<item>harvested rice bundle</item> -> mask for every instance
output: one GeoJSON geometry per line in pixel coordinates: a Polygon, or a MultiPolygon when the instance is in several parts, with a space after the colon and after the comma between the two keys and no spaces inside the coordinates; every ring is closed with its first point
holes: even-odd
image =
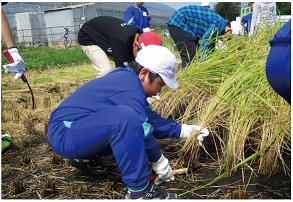
{"type": "MultiPolygon", "coordinates": [[[[216,139],[219,144],[214,144],[218,151],[217,163],[219,163],[220,171],[224,170],[226,171],[232,168],[247,157],[248,150],[257,152],[268,145],[273,135],[291,113],[291,109],[284,99],[276,94],[267,81],[265,69],[266,60],[270,47],[268,42],[282,25],[282,23],[277,23],[277,25],[269,31],[258,31],[253,38],[249,39],[245,36],[235,38],[227,43],[227,48],[217,50],[204,61],[198,59],[194,59],[190,66],[177,74],[176,79],[179,85],[178,89],[171,91],[165,87],[160,94],[161,99],[152,103],[153,109],[166,118],[174,118],[182,123],[195,124],[207,128],[211,131],[210,137],[206,139],[206,144],[216,139]]],[[[270,150],[260,155],[258,159],[259,166],[259,172],[266,173],[276,170],[278,161],[282,163],[286,174],[289,170],[284,163],[283,152],[291,153],[291,141],[290,130],[291,120],[289,119],[283,127],[281,132],[275,142],[271,145],[270,150]]],[[[199,147],[196,133],[186,141],[181,151],[177,162],[180,166],[187,167],[192,167],[197,163],[199,147]]]]}

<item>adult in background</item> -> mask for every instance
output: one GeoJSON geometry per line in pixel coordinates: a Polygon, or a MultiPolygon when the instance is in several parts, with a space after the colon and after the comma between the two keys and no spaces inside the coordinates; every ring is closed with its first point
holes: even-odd
{"type": "Polygon", "coordinates": [[[215,47],[215,42],[214,38],[222,34],[225,37],[232,33],[231,25],[222,17],[217,13],[209,8],[201,6],[190,5],[181,8],[175,12],[167,22],[170,34],[174,41],[177,47],[181,57],[182,63],[182,70],[191,62],[195,55],[199,44],[200,54],[203,60],[208,54],[207,52],[215,47]]]}
{"type": "Polygon", "coordinates": [[[254,31],[256,27],[257,26],[262,29],[266,29],[270,26],[274,25],[275,24],[276,16],[277,16],[276,9],[276,2],[255,2],[253,8],[253,12],[251,22],[251,24],[249,36],[252,36],[254,31]]]}
{"type": "Polygon", "coordinates": [[[128,187],[124,199],[175,199],[179,196],[161,190],[149,181],[150,174],[149,161],[157,176],[153,182],[157,185],[163,182],[174,181],[174,177],[167,158],[163,155],[155,138],[159,139],[168,138],[188,138],[196,129],[202,133],[197,137],[201,146],[203,138],[209,135],[208,129],[193,125],[182,125],[173,120],[166,120],[153,111],[146,98],[156,95],[165,84],[172,89],[178,88],[178,84],[175,77],[177,63],[176,58],[166,47],[155,45],[149,45],[140,51],[134,61],[129,64],[129,68],[117,68],[106,75],[92,80],[83,85],[70,95],[52,112],[48,125],[48,139],[53,150],[59,155],[70,159],[71,164],[83,170],[95,172],[98,165],[91,157],[96,155],[103,156],[113,154],[118,165],[118,169],[121,173],[123,183],[128,187]],[[89,161],[81,162],[83,158],[89,161]]]}
{"type": "Polygon", "coordinates": [[[267,58],[266,65],[266,72],[267,78],[272,88],[291,105],[291,19],[277,31],[274,36],[269,42],[271,46],[271,48],[267,58]]]}
{"type": "Polygon", "coordinates": [[[247,33],[248,34],[250,29],[252,16],[253,8],[253,4],[251,4],[251,13],[248,14],[242,17],[241,21],[241,25],[243,26],[247,33]]]}
{"type": "Polygon", "coordinates": [[[147,9],[143,6],[144,2],[135,2],[130,6],[129,6],[124,15],[123,20],[124,21],[131,25],[136,27],[139,28],[141,33],[151,31],[150,29],[150,25],[151,17],[147,9]]]}
{"type": "Polygon", "coordinates": [[[108,16],[103,16],[94,18],[87,22],[83,24],[78,34],[78,41],[82,49],[91,61],[94,67],[98,72],[98,77],[104,76],[104,75],[113,70],[111,65],[110,60],[114,61],[116,67],[127,67],[129,62],[134,60],[139,50],[139,44],[143,42],[146,47],[149,44],[162,45],[162,41],[158,35],[152,32],[144,37],[139,37],[140,34],[139,28],[132,26],[120,19],[108,16]],[[141,38],[140,42],[139,38],[141,38]]]}
{"type": "MultiPolygon", "coordinates": [[[[12,35],[10,26],[6,17],[3,11],[1,9],[1,37],[6,45],[9,53],[12,56],[14,63],[3,65],[4,70],[5,68],[5,73],[9,73],[10,72],[14,75],[14,79],[16,80],[24,74],[25,70],[25,64],[21,56],[20,55],[18,50],[14,43],[13,37],[12,35]]],[[[7,4],[7,2],[1,2],[1,6],[7,4]]]]}

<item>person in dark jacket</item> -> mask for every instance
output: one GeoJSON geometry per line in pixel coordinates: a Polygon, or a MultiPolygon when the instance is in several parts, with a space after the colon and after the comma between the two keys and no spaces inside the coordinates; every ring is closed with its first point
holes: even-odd
{"type": "Polygon", "coordinates": [[[144,2],[135,2],[130,6],[129,6],[124,15],[123,20],[129,24],[138,28],[139,28],[141,33],[151,31],[150,29],[150,25],[151,17],[147,9],[143,6],[144,2]]]}
{"type": "Polygon", "coordinates": [[[177,47],[181,57],[182,63],[182,70],[191,62],[194,57],[196,53],[197,48],[199,45],[201,58],[203,59],[209,54],[208,50],[215,48],[215,41],[211,39],[223,34],[224,36],[232,34],[231,24],[217,13],[209,8],[202,6],[189,5],[181,8],[174,13],[167,22],[170,34],[174,41],[177,47]]]}
{"type": "Polygon", "coordinates": [[[156,95],[165,84],[173,90],[178,87],[175,77],[177,63],[176,58],[166,47],[155,45],[149,45],[139,51],[134,61],[130,63],[128,68],[117,68],[102,77],[91,80],[79,88],[65,99],[52,113],[49,120],[47,137],[53,150],[59,155],[67,158],[70,164],[80,169],[89,171],[96,174],[103,174],[106,167],[95,160],[95,155],[102,156],[113,154],[118,165],[118,169],[121,173],[123,183],[127,186],[128,190],[125,195],[124,199],[168,199],[177,198],[177,194],[171,194],[159,189],[153,184],[149,182],[149,161],[157,176],[154,182],[157,185],[174,179],[170,165],[160,150],[156,139],[171,138],[187,138],[192,135],[194,130],[201,131],[198,137],[199,144],[202,145],[203,138],[209,135],[209,131],[201,126],[180,124],[173,120],[166,120],[153,111],[146,98],[156,95]]]}
{"type": "Polygon", "coordinates": [[[269,42],[271,46],[270,52],[267,57],[266,66],[266,75],[270,85],[273,89],[291,105],[291,19],[277,31],[274,36],[269,42]]]}
{"type": "MultiPolygon", "coordinates": [[[[134,60],[139,50],[139,42],[138,38],[140,34],[139,28],[132,26],[120,19],[108,16],[101,16],[92,19],[87,22],[83,24],[78,34],[78,41],[82,49],[91,61],[94,67],[98,72],[98,77],[104,76],[104,75],[113,70],[109,59],[115,62],[115,67],[127,67],[128,63],[134,60]]],[[[151,40],[148,40],[149,37],[143,37],[149,41],[144,45],[153,44],[158,45],[162,45],[162,41],[158,35],[152,32],[151,33],[151,40]]]]}

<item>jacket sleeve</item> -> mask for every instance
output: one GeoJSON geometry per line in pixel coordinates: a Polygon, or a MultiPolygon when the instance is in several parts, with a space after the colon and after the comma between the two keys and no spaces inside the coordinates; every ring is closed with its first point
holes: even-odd
{"type": "Polygon", "coordinates": [[[133,11],[132,7],[129,7],[126,11],[124,15],[123,20],[124,21],[131,25],[136,27],[139,28],[139,26],[134,19],[134,9],[133,11]]]}
{"type": "Polygon", "coordinates": [[[215,38],[219,34],[222,24],[221,22],[217,22],[219,23],[210,24],[209,27],[202,37],[200,43],[200,52],[201,58],[204,58],[203,54],[205,54],[205,56],[207,56],[205,52],[210,49],[212,44],[211,42],[211,38],[213,37],[215,38]]]}
{"type": "Polygon", "coordinates": [[[170,120],[163,118],[158,114],[152,110],[152,108],[146,100],[146,107],[148,119],[147,123],[149,123],[153,128],[153,134],[156,139],[173,138],[178,138],[180,137],[181,129],[181,124],[178,123],[174,120],[170,120]]]}

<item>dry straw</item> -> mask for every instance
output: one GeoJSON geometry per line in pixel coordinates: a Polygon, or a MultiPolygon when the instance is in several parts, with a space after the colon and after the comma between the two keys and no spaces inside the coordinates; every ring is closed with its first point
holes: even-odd
{"type": "MultiPolygon", "coordinates": [[[[177,74],[176,78],[179,84],[178,89],[172,90],[164,87],[160,95],[161,99],[152,103],[153,109],[166,118],[173,118],[182,123],[187,124],[196,124],[209,129],[211,133],[204,143],[210,147],[214,145],[218,153],[216,161],[219,165],[219,171],[227,171],[237,165],[254,152],[260,151],[268,145],[273,135],[287,117],[291,115],[291,110],[290,105],[271,88],[267,80],[265,71],[266,59],[270,49],[269,40],[273,38],[274,33],[284,24],[278,22],[276,26],[267,30],[257,30],[253,38],[250,39],[246,36],[240,36],[227,42],[226,41],[227,49],[218,49],[203,61],[195,57],[190,66],[177,74]]],[[[267,151],[252,159],[251,163],[257,162],[259,166],[259,172],[267,174],[276,170],[278,164],[282,163],[285,173],[290,173],[290,168],[286,166],[283,157],[284,153],[291,153],[291,133],[290,129],[291,123],[291,118],[282,128],[278,136],[267,151]]],[[[180,153],[177,164],[186,167],[192,167],[197,163],[199,147],[197,139],[198,133],[196,133],[186,141],[180,153]]]]}

